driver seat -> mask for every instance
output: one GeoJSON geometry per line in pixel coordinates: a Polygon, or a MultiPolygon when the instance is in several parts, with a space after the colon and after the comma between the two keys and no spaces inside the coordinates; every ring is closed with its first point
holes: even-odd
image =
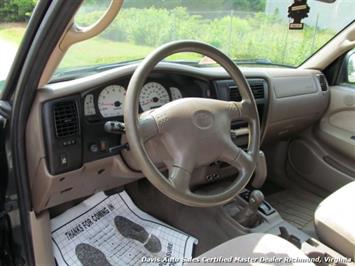
{"type": "Polygon", "coordinates": [[[241,236],[240,236],[221,244],[214,248],[199,256],[196,261],[183,265],[227,265],[263,265],[266,263],[273,265],[279,264],[280,265],[314,265],[304,253],[294,245],[280,237],[270,234],[253,233],[241,236]],[[232,257],[232,261],[214,261],[212,260],[227,259],[232,257]]]}

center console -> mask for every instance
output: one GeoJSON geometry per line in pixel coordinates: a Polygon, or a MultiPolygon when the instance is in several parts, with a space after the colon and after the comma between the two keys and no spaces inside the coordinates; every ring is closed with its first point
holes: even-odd
{"type": "Polygon", "coordinates": [[[314,259],[315,262],[321,264],[327,262],[323,265],[348,265],[336,263],[338,260],[347,261],[347,258],[320,242],[319,240],[295,227],[283,219],[277,211],[269,203],[265,201],[262,192],[258,190],[250,191],[246,189],[230,202],[220,208],[220,215],[222,215],[224,219],[228,220],[241,235],[252,233],[267,233],[279,236],[285,239],[293,244],[303,251],[308,257],[314,259]]]}

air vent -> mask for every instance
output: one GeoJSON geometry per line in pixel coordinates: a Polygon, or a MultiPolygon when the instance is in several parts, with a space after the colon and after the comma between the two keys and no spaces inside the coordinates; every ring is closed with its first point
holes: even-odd
{"type": "Polygon", "coordinates": [[[78,117],[77,109],[75,101],[68,101],[64,102],[55,103],[53,112],[54,114],[54,121],[56,137],[61,138],[78,135],[79,132],[78,117]]]}
{"type": "Polygon", "coordinates": [[[256,100],[257,99],[263,99],[264,97],[264,86],[263,82],[254,82],[249,84],[252,90],[253,94],[256,100]]]}
{"type": "MultiPolygon", "coordinates": [[[[262,81],[248,81],[255,99],[263,99],[264,97],[264,85],[262,81]]],[[[229,87],[230,93],[230,100],[233,101],[239,101],[242,99],[239,91],[238,87],[234,85],[230,85],[229,87]]]]}
{"type": "Polygon", "coordinates": [[[328,86],[327,81],[324,75],[322,74],[318,75],[319,82],[322,90],[322,91],[326,91],[328,90],[328,86]]]}
{"type": "Polygon", "coordinates": [[[238,88],[235,86],[229,86],[230,94],[230,100],[233,101],[240,101],[242,100],[241,95],[238,88]]]}

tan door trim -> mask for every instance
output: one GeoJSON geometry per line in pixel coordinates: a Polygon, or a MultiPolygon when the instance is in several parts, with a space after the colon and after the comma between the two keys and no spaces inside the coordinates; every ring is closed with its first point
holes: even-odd
{"type": "Polygon", "coordinates": [[[68,24],[65,31],[59,41],[52,53],[42,74],[38,88],[42,87],[47,84],[51,77],[54,72],[66,53],[70,46],[76,43],[92,38],[100,33],[108,27],[117,15],[122,6],[124,0],[112,0],[108,8],[101,18],[97,22],[92,25],[88,27],[81,27],[74,23],[74,16],[68,24]]]}

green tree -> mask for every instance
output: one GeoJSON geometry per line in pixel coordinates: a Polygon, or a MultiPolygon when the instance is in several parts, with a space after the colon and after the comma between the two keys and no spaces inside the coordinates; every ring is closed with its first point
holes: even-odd
{"type": "MultiPolygon", "coordinates": [[[[166,8],[171,9],[177,7],[185,7],[189,11],[217,10],[236,10],[257,12],[260,11],[264,11],[266,3],[266,0],[202,0],[204,1],[198,0],[129,0],[125,3],[126,7],[144,8],[149,7],[162,8],[166,8]]],[[[97,0],[88,0],[86,1],[97,2],[97,0]]]]}
{"type": "Polygon", "coordinates": [[[27,20],[30,16],[32,12],[37,1],[38,0],[3,0],[1,1],[0,2],[0,22],[23,22],[27,20]]]}
{"type": "Polygon", "coordinates": [[[266,4],[266,0],[233,0],[232,3],[232,8],[235,10],[239,10],[255,12],[264,11],[265,9],[266,4]]]}

